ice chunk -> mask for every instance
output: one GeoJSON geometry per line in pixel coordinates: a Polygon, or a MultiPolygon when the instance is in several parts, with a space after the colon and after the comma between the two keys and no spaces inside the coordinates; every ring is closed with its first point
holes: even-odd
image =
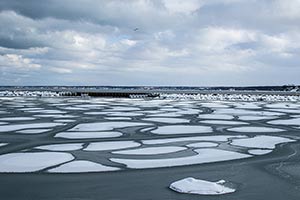
{"type": "Polygon", "coordinates": [[[256,136],[252,138],[234,139],[231,143],[231,145],[241,146],[245,147],[258,148],[263,148],[274,149],[275,147],[275,145],[283,143],[291,142],[295,142],[295,140],[289,139],[284,137],[270,136],[266,136],[262,135],[260,136],[256,136]]]}
{"type": "Polygon", "coordinates": [[[219,195],[224,194],[231,193],[235,192],[235,189],[225,186],[224,183],[227,183],[223,180],[221,180],[216,182],[212,182],[204,180],[197,179],[190,177],[174,182],[170,185],[170,189],[180,193],[194,194],[205,195],[219,195]]]}
{"type": "Polygon", "coordinates": [[[44,145],[36,147],[34,148],[43,150],[58,151],[71,151],[83,149],[82,148],[83,143],[69,143],[67,144],[58,144],[44,145]]]}
{"type": "Polygon", "coordinates": [[[156,118],[152,117],[154,118],[145,118],[142,120],[149,121],[157,122],[168,123],[188,123],[189,121],[190,120],[179,118],[156,118]]]}
{"type": "Polygon", "coordinates": [[[114,141],[110,142],[94,142],[89,144],[84,150],[87,151],[99,151],[112,150],[121,149],[137,147],[141,145],[142,144],[132,141],[114,141]]]}
{"type": "Polygon", "coordinates": [[[237,159],[248,158],[252,156],[250,155],[244,154],[236,152],[210,148],[206,148],[208,149],[197,149],[194,151],[198,154],[196,155],[176,158],[156,159],[134,159],[116,158],[112,158],[110,159],[111,161],[119,163],[124,164],[129,168],[137,169],[152,168],[166,167],[181,166],[197,164],[217,162],[237,159]]]}
{"type": "Polygon", "coordinates": [[[121,121],[117,122],[104,122],[88,123],[80,124],[69,130],[72,131],[106,131],[111,130],[115,128],[121,128],[138,126],[142,126],[151,125],[147,123],[146,123],[128,122],[121,121]]]}
{"type": "Polygon", "coordinates": [[[37,171],[66,162],[74,159],[74,158],[71,154],[67,153],[57,152],[36,152],[34,153],[28,152],[24,153],[12,153],[1,155],[0,156],[0,172],[32,172],[37,171]]]}
{"type": "Polygon", "coordinates": [[[118,137],[122,136],[122,133],[114,131],[110,131],[112,132],[61,132],[55,135],[55,137],[58,137],[72,139],[76,139],[93,138],[111,138],[118,137]]]}
{"type": "Polygon", "coordinates": [[[230,131],[239,132],[253,132],[257,133],[268,132],[281,132],[285,130],[281,129],[268,127],[263,127],[249,126],[245,126],[243,127],[239,127],[231,128],[227,129],[230,131]]]}
{"type": "Polygon", "coordinates": [[[218,143],[210,142],[198,142],[196,143],[192,143],[185,146],[197,148],[211,147],[215,147],[218,146],[218,143]]]}
{"type": "Polygon", "coordinates": [[[29,124],[22,124],[6,125],[0,126],[0,132],[16,131],[17,130],[23,129],[38,128],[46,128],[53,127],[57,126],[64,125],[63,123],[33,123],[29,124]]]}
{"type": "Polygon", "coordinates": [[[253,155],[262,155],[267,154],[272,152],[272,150],[260,149],[252,149],[248,150],[248,154],[249,153],[253,155]]]}
{"type": "Polygon", "coordinates": [[[188,134],[203,133],[207,133],[212,132],[212,128],[208,126],[189,125],[188,125],[172,125],[168,126],[163,126],[159,127],[156,129],[152,131],[152,133],[157,134],[164,135],[181,134],[188,134]]]}
{"type": "Polygon", "coordinates": [[[163,154],[172,153],[185,150],[188,149],[184,147],[172,146],[165,146],[163,147],[153,147],[141,148],[129,150],[125,150],[112,152],[112,153],[117,154],[134,155],[152,155],[163,154]]]}
{"type": "Polygon", "coordinates": [[[253,116],[249,115],[251,116],[245,115],[247,116],[239,116],[239,119],[242,120],[248,121],[259,120],[269,119],[273,119],[275,117],[261,116],[257,116],[251,115],[253,116]]]}
{"type": "Polygon", "coordinates": [[[22,121],[31,120],[35,120],[35,118],[31,117],[8,117],[4,118],[0,118],[1,121],[22,121]]]}
{"type": "Polygon", "coordinates": [[[217,119],[230,120],[234,118],[232,115],[218,114],[202,114],[201,116],[200,114],[198,118],[207,119],[217,119]]]}
{"type": "Polygon", "coordinates": [[[46,132],[51,130],[53,129],[25,129],[27,130],[23,130],[17,131],[17,133],[26,134],[37,134],[46,132]]]}
{"type": "Polygon", "coordinates": [[[115,171],[120,169],[116,167],[111,167],[107,166],[97,163],[89,161],[83,160],[76,160],[62,165],[58,167],[48,170],[49,172],[56,173],[73,173],[92,172],[96,172],[111,171],[115,171]]]}
{"type": "Polygon", "coordinates": [[[291,119],[287,119],[277,120],[273,120],[266,123],[277,125],[299,125],[300,123],[300,118],[295,118],[291,119]]]}
{"type": "Polygon", "coordinates": [[[212,124],[229,125],[244,125],[249,123],[237,121],[233,121],[219,120],[203,120],[199,122],[203,123],[212,124]]]}

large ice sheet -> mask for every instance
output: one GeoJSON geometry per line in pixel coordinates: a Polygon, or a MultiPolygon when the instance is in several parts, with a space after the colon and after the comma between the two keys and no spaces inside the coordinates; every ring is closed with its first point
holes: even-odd
{"type": "Polygon", "coordinates": [[[127,150],[115,151],[111,153],[117,154],[132,155],[152,155],[163,154],[172,153],[185,150],[188,149],[184,147],[172,146],[165,146],[163,147],[150,147],[142,148],[127,150]]]}
{"type": "Polygon", "coordinates": [[[106,166],[101,164],[89,161],[83,160],[76,160],[62,165],[58,167],[48,170],[49,172],[56,173],[75,173],[94,172],[113,171],[119,170],[119,168],[115,167],[106,166]]]}
{"type": "Polygon", "coordinates": [[[197,143],[192,143],[185,146],[196,148],[203,148],[210,147],[214,147],[218,146],[218,143],[210,142],[195,142],[197,143]]]}
{"type": "Polygon", "coordinates": [[[170,125],[168,126],[161,126],[156,129],[152,131],[152,133],[162,135],[183,134],[190,134],[203,133],[207,133],[212,132],[212,128],[208,126],[192,125],[170,125]]]}
{"type": "Polygon", "coordinates": [[[69,161],[74,159],[74,158],[71,154],[67,153],[59,152],[37,152],[33,153],[27,152],[25,153],[12,153],[1,155],[0,156],[0,172],[33,172],[37,171],[69,161]]]}
{"type": "Polygon", "coordinates": [[[142,120],[149,121],[157,122],[168,123],[188,123],[189,121],[190,120],[179,118],[158,118],[160,117],[154,118],[154,117],[152,118],[145,118],[142,120]]]}
{"type": "Polygon", "coordinates": [[[214,112],[217,114],[223,114],[236,115],[240,116],[245,115],[250,115],[267,116],[277,116],[284,115],[284,113],[273,112],[269,111],[258,111],[254,110],[238,109],[229,108],[227,109],[218,109],[214,112]]]}
{"type": "Polygon", "coordinates": [[[87,151],[100,151],[113,150],[129,148],[137,147],[141,145],[142,144],[132,141],[113,141],[109,142],[94,142],[89,144],[84,150],[87,151]]]}
{"type": "Polygon", "coordinates": [[[152,168],[168,167],[189,165],[207,163],[238,159],[247,158],[251,157],[251,155],[244,154],[236,152],[210,148],[206,148],[208,149],[197,149],[194,151],[198,154],[192,156],[175,158],[157,159],[134,159],[116,158],[112,158],[110,159],[111,161],[119,163],[124,164],[129,168],[137,169],[152,168]]]}
{"type": "Polygon", "coordinates": [[[83,149],[82,148],[83,143],[68,143],[66,144],[58,144],[44,145],[36,147],[35,148],[37,149],[53,151],[71,151],[83,149]]]}
{"type": "Polygon", "coordinates": [[[247,132],[256,133],[273,132],[280,132],[284,131],[283,129],[268,127],[263,127],[249,126],[245,126],[243,127],[237,127],[227,129],[230,131],[239,132],[244,132],[242,133],[247,132]]]}
{"type": "Polygon", "coordinates": [[[235,139],[230,143],[233,145],[240,146],[254,148],[263,148],[274,149],[275,147],[275,145],[283,143],[291,142],[295,142],[295,140],[289,139],[289,138],[273,136],[266,136],[262,135],[260,136],[256,136],[252,138],[249,138],[235,139]]]}
{"type": "Polygon", "coordinates": [[[143,126],[152,125],[147,123],[128,122],[121,121],[117,122],[104,122],[86,123],[80,124],[69,130],[72,131],[107,131],[112,130],[115,128],[121,128],[139,126],[143,126]]]}
{"type": "Polygon", "coordinates": [[[16,124],[6,125],[0,126],[0,132],[4,132],[13,131],[24,129],[39,128],[46,128],[53,127],[57,126],[64,125],[63,123],[31,123],[27,124],[16,124]]]}
{"type": "Polygon", "coordinates": [[[240,116],[238,117],[240,120],[251,121],[258,120],[273,119],[277,117],[263,116],[248,115],[250,116],[246,115],[244,116],[240,116]]]}
{"type": "Polygon", "coordinates": [[[58,137],[70,139],[76,139],[93,138],[111,138],[118,137],[122,136],[122,133],[114,131],[110,131],[108,132],[61,132],[55,135],[55,137],[58,137]]]}
{"type": "Polygon", "coordinates": [[[227,183],[223,180],[221,180],[216,182],[212,182],[204,180],[197,179],[190,177],[174,182],[170,185],[170,189],[180,193],[194,194],[205,195],[219,195],[224,194],[231,193],[235,192],[235,189],[228,187],[223,184],[227,183]]]}

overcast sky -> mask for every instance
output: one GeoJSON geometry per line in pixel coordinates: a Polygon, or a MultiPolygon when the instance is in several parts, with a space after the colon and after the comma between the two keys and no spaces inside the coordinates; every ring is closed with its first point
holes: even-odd
{"type": "Polygon", "coordinates": [[[131,0],[112,0],[108,1],[92,0],[0,0],[0,85],[184,85],[188,86],[245,85],[267,85],[300,84],[300,0],[131,0]]]}

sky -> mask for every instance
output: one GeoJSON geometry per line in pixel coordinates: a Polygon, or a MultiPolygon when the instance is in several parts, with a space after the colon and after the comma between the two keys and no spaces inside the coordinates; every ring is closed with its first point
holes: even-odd
{"type": "Polygon", "coordinates": [[[163,86],[235,86],[300,84],[300,0],[164,0],[42,0],[0,0],[0,85],[126,85],[137,86],[142,85],[163,86]]]}

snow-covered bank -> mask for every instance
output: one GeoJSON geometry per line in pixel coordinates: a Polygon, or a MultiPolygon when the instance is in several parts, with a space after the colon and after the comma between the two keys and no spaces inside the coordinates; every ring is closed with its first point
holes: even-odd
{"type": "Polygon", "coordinates": [[[68,92],[60,92],[42,91],[0,91],[0,97],[52,97],[67,96],[71,93],[68,92]]]}
{"type": "Polygon", "coordinates": [[[260,94],[210,94],[160,94],[160,98],[162,99],[183,100],[192,100],[213,101],[252,101],[250,102],[259,101],[266,101],[270,102],[275,101],[298,101],[300,100],[300,96],[294,95],[280,95],[260,94]]]}

